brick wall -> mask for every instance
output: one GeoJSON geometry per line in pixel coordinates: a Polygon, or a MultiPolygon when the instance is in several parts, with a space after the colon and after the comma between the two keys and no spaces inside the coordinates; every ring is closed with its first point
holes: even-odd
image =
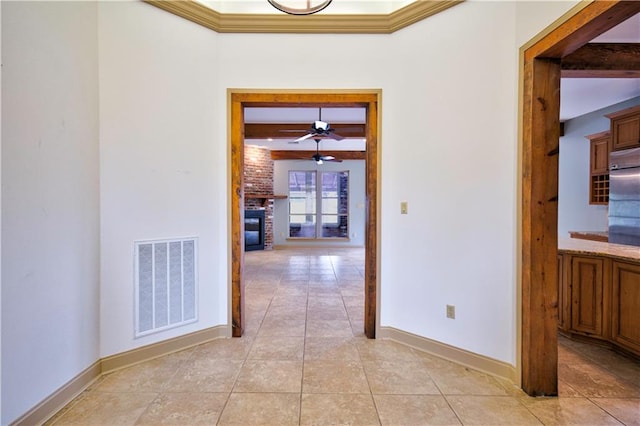
{"type": "Polygon", "coordinates": [[[268,149],[249,145],[245,145],[244,150],[244,175],[245,207],[247,210],[264,208],[265,212],[265,249],[269,250],[273,248],[273,200],[266,200],[264,205],[262,199],[252,199],[245,196],[248,194],[273,194],[274,164],[268,149]]]}

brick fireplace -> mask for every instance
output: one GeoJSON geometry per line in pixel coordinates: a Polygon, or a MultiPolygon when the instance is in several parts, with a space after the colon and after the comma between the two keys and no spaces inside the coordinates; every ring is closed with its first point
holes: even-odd
{"type": "Polygon", "coordinates": [[[244,154],[244,178],[245,210],[257,210],[264,209],[265,219],[265,231],[264,246],[265,250],[269,250],[273,248],[273,199],[268,198],[273,195],[274,164],[268,149],[250,145],[245,145],[244,154]],[[264,195],[264,198],[260,198],[259,195],[264,195]]]}

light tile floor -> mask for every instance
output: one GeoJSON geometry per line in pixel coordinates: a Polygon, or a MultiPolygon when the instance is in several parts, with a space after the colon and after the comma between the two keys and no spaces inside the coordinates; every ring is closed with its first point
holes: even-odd
{"type": "Polygon", "coordinates": [[[530,398],[507,382],[390,341],[366,339],[363,335],[363,276],[364,252],[360,249],[306,249],[297,251],[281,250],[246,253],[246,332],[243,338],[218,340],[105,375],[51,419],[49,424],[118,425],[130,424],[307,425],[357,424],[364,425],[529,425],[596,425],[615,424],[640,425],[640,364],[601,348],[560,339],[559,362],[560,398],[530,398]]]}

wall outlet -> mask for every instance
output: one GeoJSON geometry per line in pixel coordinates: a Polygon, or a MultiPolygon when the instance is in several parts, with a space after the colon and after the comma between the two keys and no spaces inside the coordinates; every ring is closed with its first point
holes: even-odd
{"type": "Polygon", "coordinates": [[[453,305],[446,305],[446,317],[451,319],[455,319],[455,306],[453,305]]]}
{"type": "Polygon", "coordinates": [[[402,201],[400,206],[401,214],[408,214],[408,202],[404,201],[402,201]]]}

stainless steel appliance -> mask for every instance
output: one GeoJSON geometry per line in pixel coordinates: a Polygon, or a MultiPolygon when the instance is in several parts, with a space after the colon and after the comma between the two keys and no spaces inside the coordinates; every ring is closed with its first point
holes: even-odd
{"type": "Polygon", "coordinates": [[[614,243],[640,246],[640,148],[632,148],[620,151],[614,151],[610,153],[610,180],[609,203],[609,242],[614,243]]]}

